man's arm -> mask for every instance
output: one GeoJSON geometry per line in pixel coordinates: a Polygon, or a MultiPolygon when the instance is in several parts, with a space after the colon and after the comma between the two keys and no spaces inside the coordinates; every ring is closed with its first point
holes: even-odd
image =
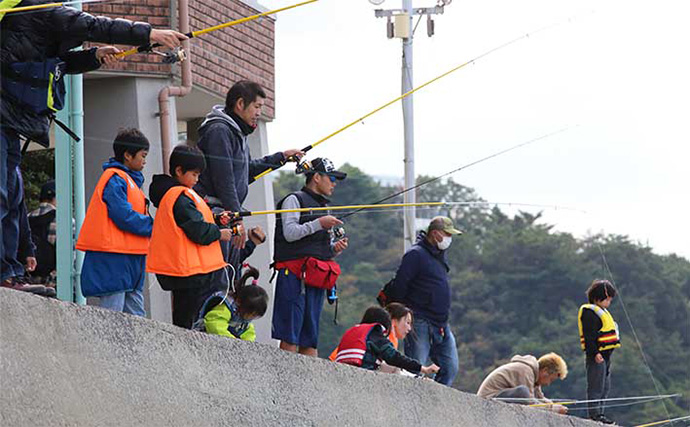
{"type": "Polygon", "coordinates": [[[148,215],[139,213],[133,210],[132,206],[127,199],[127,185],[124,179],[114,174],[109,180],[103,191],[103,201],[107,204],[108,215],[119,229],[134,234],[147,237],[151,236],[152,231],[153,219],[148,215]]]}
{"type": "Polygon", "coordinates": [[[79,43],[89,41],[110,44],[140,45],[149,43],[152,28],[149,24],[141,22],[134,22],[123,19],[113,19],[101,16],[94,16],[88,13],[69,7],[58,7],[51,10],[50,18],[48,20],[57,38],[79,43]]]}
{"type": "Polygon", "coordinates": [[[68,51],[59,57],[66,63],[67,67],[65,72],[68,74],[80,74],[100,68],[101,64],[96,55],[98,48],[94,47],[87,50],[68,51]]]}
{"type": "Polygon", "coordinates": [[[270,168],[275,169],[280,167],[286,158],[282,152],[276,152],[278,153],[271,154],[255,160],[250,158],[248,171],[249,175],[249,182],[250,184],[254,182],[254,178],[259,174],[270,168]]]}
{"type": "MultiPolygon", "coordinates": [[[[283,235],[288,242],[294,242],[319,231],[323,229],[318,218],[303,224],[299,224],[300,212],[280,213],[283,226],[283,235]]],[[[294,195],[289,195],[283,202],[282,209],[297,209],[301,207],[298,198],[294,195]]]]}
{"type": "Polygon", "coordinates": [[[398,269],[394,280],[390,289],[390,297],[396,300],[402,300],[407,295],[410,282],[415,279],[419,271],[420,256],[416,250],[412,249],[407,252],[403,257],[400,265],[398,269]]]}

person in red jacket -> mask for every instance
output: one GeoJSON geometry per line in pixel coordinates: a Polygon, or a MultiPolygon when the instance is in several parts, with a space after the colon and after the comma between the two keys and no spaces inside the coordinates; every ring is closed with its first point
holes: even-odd
{"type": "Polygon", "coordinates": [[[336,362],[344,363],[370,370],[378,370],[383,360],[389,365],[400,368],[415,374],[430,374],[438,372],[439,367],[433,363],[428,366],[423,366],[416,360],[407,357],[395,349],[387,337],[391,328],[391,318],[389,313],[381,307],[371,306],[364,314],[361,323],[347,330],[340,341],[336,358],[336,362]]]}

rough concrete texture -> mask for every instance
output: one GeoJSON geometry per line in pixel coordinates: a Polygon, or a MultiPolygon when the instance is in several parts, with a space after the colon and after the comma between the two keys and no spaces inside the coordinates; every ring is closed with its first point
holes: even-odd
{"type": "Polygon", "coordinates": [[[372,372],[323,360],[289,354],[268,345],[244,342],[185,330],[167,324],[92,307],[82,307],[7,289],[0,290],[0,426],[189,426],[212,425],[257,426],[271,425],[290,426],[463,426],[482,427],[589,426],[599,425],[578,418],[562,416],[531,408],[492,402],[429,381],[372,372]]]}

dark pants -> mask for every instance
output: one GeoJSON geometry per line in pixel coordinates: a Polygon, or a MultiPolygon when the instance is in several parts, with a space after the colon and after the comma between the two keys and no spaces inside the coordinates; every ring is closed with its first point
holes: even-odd
{"type": "Polygon", "coordinates": [[[509,389],[505,389],[498,393],[494,398],[499,398],[506,402],[510,403],[529,404],[536,403],[536,400],[533,399],[529,400],[531,397],[528,387],[524,385],[522,385],[509,389]],[[510,399],[516,399],[511,401],[510,399]]]}
{"type": "MultiPolygon", "coordinates": [[[[592,359],[586,358],[585,364],[587,375],[587,400],[607,399],[610,389],[610,368],[611,364],[610,359],[606,359],[601,363],[597,363],[592,359]]],[[[604,402],[592,402],[588,404],[588,416],[591,418],[604,414],[604,402]]]]}
{"type": "Polygon", "coordinates": [[[23,265],[18,260],[19,227],[21,211],[20,206],[22,201],[20,183],[17,168],[21,161],[21,156],[19,135],[11,129],[4,128],[0,130],[0,219],[1,223],[0,232],[0,244],[1,280],[23,275],[23,265]]]}
{"type": "Polygon", "coordinates": [[[213,272],[186,277],[174,277],[162,275],[157,275],[157,278],[162,288],[167,290],[172,289],[173,300],[172,309],[173,324],[183,328],[190,329],[195,321],[198,317],[201,308],[206,299],[216,292],[220,291],[224,292],[228,291],[228,281],[225,270],[222,268],[213,272]]]}

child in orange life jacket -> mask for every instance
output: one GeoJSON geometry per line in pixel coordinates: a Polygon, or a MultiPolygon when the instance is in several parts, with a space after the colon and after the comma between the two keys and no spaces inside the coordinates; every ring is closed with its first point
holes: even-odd
{"type": "Polygon", "coordinates": [[[255,328],[252,321],[263,316],[267,310],[268,296],[265,290],[256,284],[259,274],[258,269],[250,266],[236,285],[236,289],[234,293],[220,291],[215,293],[206,300],[192,329],[213,334],[254,342],[256,338],[255,328]],[[251,285],[245,285],[250,278],[254,279],[251,285]]]}
{"type": "MultiPolygon", "coordinates": [[[[616,295],[616,290],[608,280],[594,280],[586,292],[589,303],[581,305],[578,315],[578,325],[580,337],[581,347],[585,354],[587,378],[587,400],[607,399],[610,388],[610,377],[611,357],[613,350],[621,346],[618,326],[608,310],[612,300],[616,295]]],[[[591,419],[608,424],[614,423],[603,414],[603,402],[595,402],[588,404],[588,414],[591,419]]]]}
{"type": "Polygon", "coordinates": [[[81,273],[81,291],[86,296],[100,296],[100,307],[142,316],[145,316],[143,289],[145,273],[145,261],[148,250],[153,221],[147,210],[148,202],[141,188],[144,182],[143,170],[150,143],[138,129],[122,129],[117,135],[113,144],[114,157],[103,164],[103,172],[93,193],[77,243],[76,248],[86,252],[81,273]]]}
{"type": "Polygon", "coordinates": [[[185,328],[190,329],[195,318],[205,300],[215,292],[228,290],[229,283],[219,241],[229,241],[232,237],[231,229],[221,228],[215,221],[222,222],[220,217],[214,218],[210,208],[192,188],[197,182],[200,174],[207,166],[201,150],[183,145],[177,145],[171,154],[169,164],[170,175],[155,175],[149,189],[151,200],[158,209],[155,218],[147,262],[147,271],[155,273],[162,289],[173,292],[173,324],[185,328]]]}
{"type": "Polygon", "coordinates": [[[385,361],[388,365],[400,368],[415,374],[431,374],[439,371],[439,367],[434,364],[423,366],[416,360],[406,357],[395,349],[387,337],[391,327],[391,318],[387,311],[377,306],[371,306],[365,313],[360,324],[348,329],[339,343],[336,362],[344,363],[370,370],[378,370],[381,360],[385,361]]]}

